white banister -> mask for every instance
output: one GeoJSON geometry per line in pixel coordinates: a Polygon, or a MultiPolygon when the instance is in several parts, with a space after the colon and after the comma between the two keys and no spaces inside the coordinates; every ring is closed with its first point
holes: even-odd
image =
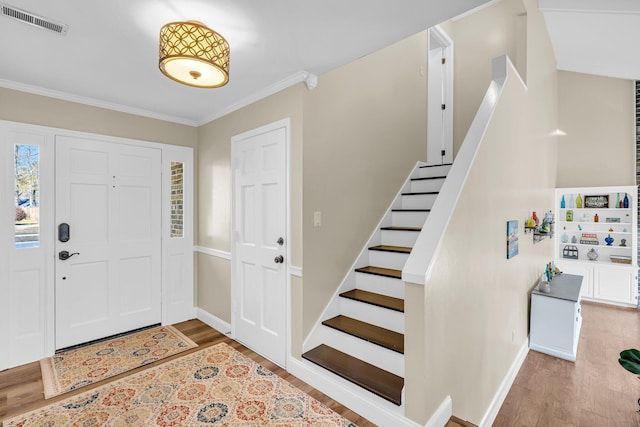
{"type": "Polygon", "coordinates": [[[404,267],[402,277],[403,281],[421,285],[425,285],[432,267],[432,262],[439,247],[443,236],[459,198],[474,160],[492,117],[506,81],[508,67],[516,71],[507,56],[501,56],[494,59],[492,65],[493,72],[492,81],[479,108],[440,192],[404,267]]]}

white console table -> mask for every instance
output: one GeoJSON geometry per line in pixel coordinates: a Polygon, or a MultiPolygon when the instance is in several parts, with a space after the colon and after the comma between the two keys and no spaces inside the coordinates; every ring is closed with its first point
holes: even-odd
{"type": "Polygon", "coordinates": [[[550,283],[550,292],[546,293],[540,291],[538,286],[532,291],[531,306],[530,349],[571,361],[575,361],[582,320],[580,302],[583,277],[578,275],[559,274],[550,283]]]}

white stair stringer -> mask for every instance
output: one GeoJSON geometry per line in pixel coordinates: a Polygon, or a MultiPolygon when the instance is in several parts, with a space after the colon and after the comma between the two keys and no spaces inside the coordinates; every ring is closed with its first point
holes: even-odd
{"type": "MultiPolygon", "coordinates": [[[[451,165],[427,167],[423,162],[418,162],[407,178],[382,218],[322,313],[303,345],[303,354],[323,344],[400,377],[404,377],[404,355],[398,352],[322,324],[322,322],[340,315],[403,334],[405,329],[404,312],[340,296],[341,293],[355,289],[404,300],[404,283],[401,279],[387,276],[355,271],[359,268],[372,267],[402,271],[409,256],[407,253],[375,249],[369,249],[376,246],[395,246],[412,248],[430,214],[431,209],[451,165]]],[[[327,380],[319,382],[327,384],[334,382],[342,384],[347,380],[303,358],[295,362],[327,380]]],[[[381,398],[351,383],[348,389],[359,390],[357,398],[369,401],[375,406],[381,398]]],[[[396,413],[402,413],[404,409],[401,402],[399,407],[386,401],[383,405],[392,407],[396,413]]],[[[330,391],[317,387],[324,392],[331,395],[330,391]]]]}

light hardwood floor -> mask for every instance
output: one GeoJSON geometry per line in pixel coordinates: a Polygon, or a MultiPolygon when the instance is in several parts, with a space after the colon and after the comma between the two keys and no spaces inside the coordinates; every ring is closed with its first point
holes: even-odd
{"type": "Polygon", "coordinates": [[[583,321],[576,362],[574,363],[533,351],[529,352],[493,425],[497,427],[558,427],[569,426],[592,427],[629,427],[640,426],[640,415],[637,401],[640,396],[640,379],[623,369],[618,362],[619,351],[630,348],[640,348],[640,314],[638,310],[582,301],[583,321]]]}
{"type": "MultiPolygon", "coordinates": [[[[530,351],[493,425],[497,427],[562,427],[566,426],[593,427],[640,427],[640,416],[637,401],[640,396],[640,380],[618,365],[618,352],[628,348],[640,348],[640,311],[594,303],[582,302],[583,323],[578,351],[577,361],[573,363],[536,352],[530,351]]],[[[23,366],[0,372],[0,420],[69,397],[71,392],[45,401],[39,364],[32,363],[23,366]]],[[[224,342],[266,367],[361,427],[366,427],[374,425],[354,412],[336,402],[257,354],[194,319],[175,326],[202,347],[224,342]]],[[[109,382],[130,374],[126,373],[104,381],[109,382]]],[[[464,426],[461,420],[459,424],[452,422],[448,426],[464,426]]]]}
{"type": "Polygon", "coordinates": [[[32,363],[0,372],[0,422],[5,419],[49,404],[106,383],[110,382],[155,365],[189,353],[208,346],[223,342],[257,362],[329,407],[344,417],[361,427],[369,427],[375,425],[359,415],[326,396],[266,359],[206,325],[198,320],[192,320],[173,325],[198,344],[199,347],[145,366],[80,389],[75,392],[70,392],[44,401],[42,380],[39,362],[32,363]]]}

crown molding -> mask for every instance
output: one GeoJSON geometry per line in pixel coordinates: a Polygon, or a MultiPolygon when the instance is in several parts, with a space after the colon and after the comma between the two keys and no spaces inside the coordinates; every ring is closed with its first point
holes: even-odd
{"type": "Polygon", "coordinates": [[[32,85],[25,84],[3,79],[0,79],[0,87],[29,93],[110,110],[116,111],[189,126],[198,127],[208,123],[281,91],[304,81],[310,91],[317,86],[318,79],[317,75],[304,71],[300,71],[272,85],[266,87],[241,100],[215,112],[201,120],[189,120],[123,105],[75,95],[59,91],[52,90],[32,85]]]}
{"type": "Polygon", "coordinates": [[[301,82],[305,82],[310,89],[317,87],[317,76],[307,71],[300,71],[272,85],[266,87],[245,98],[222,109],[209,116],[195,125],[197,126],[201,126],[220,118],[240,109],[281,91],[301,82]]]}
{"type": "Polygon", "coordinates": [[[0,79],[0,87],[29,93],[91,106],[149,118],[196,127],[198,122],[181,118],[123,105],[80,96],[58,91],[47,89],[40,87],[16,82],[8,80],[0,79]]]}

